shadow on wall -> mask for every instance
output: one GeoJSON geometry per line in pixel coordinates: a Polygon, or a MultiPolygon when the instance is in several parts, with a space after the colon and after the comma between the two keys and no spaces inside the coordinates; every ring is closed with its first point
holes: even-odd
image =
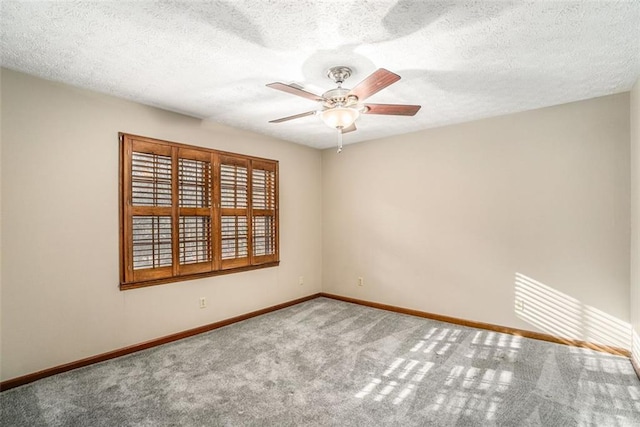
{"type": "Polygon", "coordinates": [[[551,287],[520,273],[516,273],[515,280],[515,310],[518,317],[547,333],[559,338],[581,340],[597,344],[627,349],[631,349],[631,325],[591,306],[583,304],[578,300],[551,287]]]}

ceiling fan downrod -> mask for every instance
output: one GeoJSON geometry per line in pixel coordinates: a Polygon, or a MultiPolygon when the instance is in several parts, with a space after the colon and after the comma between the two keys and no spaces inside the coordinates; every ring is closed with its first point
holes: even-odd
{"type": "Polygon", "coordinates": [[[336,66],[330,68],[327,72],[327,76],[331,79],[340,87],[345,80],[350,77],[352,73],[352,69],[348,67],[344,66],[336,66]]]}

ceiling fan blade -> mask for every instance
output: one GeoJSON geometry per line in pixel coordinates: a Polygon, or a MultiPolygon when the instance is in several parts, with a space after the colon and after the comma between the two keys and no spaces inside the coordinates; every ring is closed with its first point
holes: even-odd
{"type": "Polygon", "coordinates": [[[279,123],[307,116],[313,115],[317,114],[315,110],[311,111],[310,111],[282,118],[269,121],[269,123],[279,123]]]}
{"type": "Polygon", "coordinates": [[[388,104],[365,104],[366,110],[362,113],[369,114],[390,115],[394,115],[413,116],[420,110],[421,106],[419,105],[388,104]]]}
{"type": "Polygon", "coordinates": [[[355,123],[354,123],[348,127],[341,130],[342,135],[343,134],[355,131],[357,130],[355,123]]]}
{"type": "Polygon", "coordinates": [[[380,68],[366,78],[350,91],[350,95],[356,95],[359,99],[361,101],[371,96],[379,91],[400,80],[400,76],[383,68],[380,68]]]}
{"type": "Polygon", "coordinates": [[[268,87],[288,93],[312,100],[317,101],[323,101],[322,97],[309,92],[303,90],[293,86],[278,82],[274,82],[266,85],[268,87]]]}

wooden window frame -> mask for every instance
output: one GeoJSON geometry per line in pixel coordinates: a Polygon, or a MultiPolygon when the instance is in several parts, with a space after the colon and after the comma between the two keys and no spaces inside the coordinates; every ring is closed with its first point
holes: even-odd
{"type": "MultiPolygon", "coordinates": [[[[120,154],[120,289],[124,290],[262,268],[279,265],[279,228],[278,161],[134,135],[120,132],[119,136],[120,154]],[[169,240],[171,248],[171,265],[154,266],[156,254],[134,260],[134,233],[138,245],[143,232],[133,230],[134,217],[152,218],[151,223],[163,217],[165,226],[170,216],[170,232],[164,229],[164,250],[169,240]],[[133,199],[140,200],[140,193],[134,193],[134,181],[138,188],[150,185],[140,181],[156,178],[141,178],[132,171],[132,166],[136,161],[133,156],[134,152],[139,156],[161,156],[167,174],[167,156],[171,159],[171,179],[170,206],[167,206],[167,182],[159,198],[155,183],[151,190],[143,189],[152,202],[141,205],[132,203],[133,199]],[[203,196],[198,198],[202,206],[181,206],[182,177],[186,188],[189,184],[181,173],[180,165],[189,163],[203,166],[204,184],[199,184],[203,189],[203,196]],[[195,223],[209,224],[209,228],[202,233],[207,243],[203,245],[201,236],[195,238],[198,249],[205,259],[181,263],[181,255],[186,254],[188,238],[181,233],[188,217],[200,217],[195,223]],[[236,218],[235,240],[226,236],[235,250],[235,256],[230,256],[228,244],[223,260],[222,234],[223,230],[223,216],[236,218]],[[221,194],[222,182],[221,170],[223,166],[228,170],[238,164],[241,185],[233,186],[226,185],[225,196],[221,194]],[[262,243],[259,256],[254,254],[253,239],[254,217],[271,216],[262,222],[274,225],[270,228],[262,227],[259,238],[262,243]],[[257,175],[270,176],[267,184],[261,183],[258,199],[261,204],[260,209],[253,209],[254,196],[252,192],[253,170],[263,171],[257,175]],[[229,207],[227,198],[231,191],[245,192],[242,205],[229,207]],[[152,263],[151,267],[134,268],[135,262],[140,267],[139,259],[152,263]],[[243,234],[239,236],[238,225],[240,217],[244,219],[243,234]],[[272,251],[264,255],[262,246],[272,251]],[[159,205],[152,200],[163,198],[159,205]]],[[[152,172],[142,172],[148,176],[152,172]]]]}

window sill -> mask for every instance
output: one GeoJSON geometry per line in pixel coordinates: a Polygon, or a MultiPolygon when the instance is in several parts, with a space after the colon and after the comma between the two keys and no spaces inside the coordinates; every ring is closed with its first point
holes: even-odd
{"type": "Polygon", "coordinates": [[[122,291],[157,285],[176,282],[191,280],[215,276],[229,274],[246,271],[254,270],[279,266],[279,261],[278,261],[261,264],[228,269],[187,275],[140,282],[120,283],[120,290],[122,291]]]}

